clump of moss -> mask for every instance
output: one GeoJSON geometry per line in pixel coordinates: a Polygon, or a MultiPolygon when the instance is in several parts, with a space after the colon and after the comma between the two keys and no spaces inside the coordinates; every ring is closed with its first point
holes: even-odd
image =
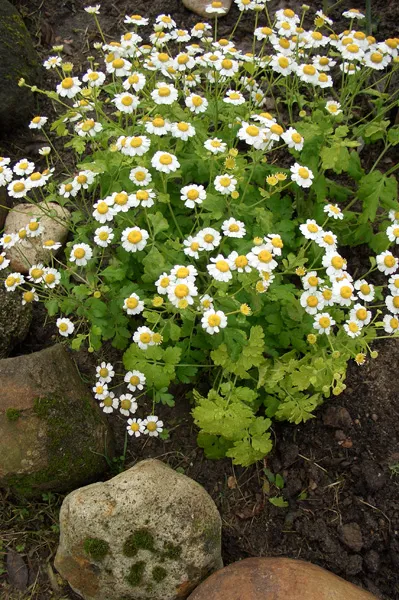
{"type": "Polygon", "coordinates": [[[164,549],[162,555],[165,559],[166,558],[173,560],[177,560],[181,557],[182,550],[181,546],[175,545],[169,542],[165,542],[164,545],[164,549]]]}
{"type": "Polygon", "coordinates": [[[154,539],[150,532],[146,529],[139,529],[132,533],[125,541],[123,547],[123,554],[128,557],[132,557],[136,555],[139,549],[147,550],[151,552],[155,552],[154,539]]]}
{"type": "Polygon", "coordinates": [[[90,556],[94,560],[99,561],[103,560],[106,555],[108,554],[109,550],[109,545],[107,541],[97,538],[86,538],[83,543],[83,548],[86,554],[90,556]]]}
{"type": "Polygon", "coordinates": [[[11,422],[14,422],[18,420],[21,415],[21,412],[18,410],[14,408],[7,408],[5,414],[6,414],[6,418],[11,422]]]}
{"type": "Polygon", "coordinates": [[[152,574],[154,581],[158,583],[164,580],[167,575],[167,571],[162,567],[157,565],[153,568],[152,573],[152,574]]]}
{"type": "Polygon", "coordinates": [[[142,581],[145,569],[145,561],[140,561],[134,564],[133,564],[125,580],[133,587],[140,585],[142,581]]]}

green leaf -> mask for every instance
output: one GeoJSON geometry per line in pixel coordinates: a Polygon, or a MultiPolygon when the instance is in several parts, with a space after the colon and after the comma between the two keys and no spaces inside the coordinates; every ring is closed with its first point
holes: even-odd
{"type": "Polygon", "coordinates": [[[152,226],[153,230],[153,235],[155,236],[160,232],[169,229],[169,224],[167,220],[163,217],[162,213],[158,211],[155,214],[151,213],[148,214],[148,218],[152,226]]]}
{"type": "Polygon", "coordinates": [[[45,306],[50,317],[51,316],[55,316],[58,312],[58,302],[56,299],[52,299],[45,302],[45,306]]]}
{"type": "Polygon", "coordinates": [[[277,507],[284,508],[288,507],[289,505],[289,503],[281,497],[270,497],[269,500],[270,503],[277,507]]]}
{"type": "Polygon", "coordinates": [[[238,357],[233,361],[226,344],[222,344],[215,350],[211,352],[211,357],[216,365],[221,366],[227,371],[235,374],[242,378],[249,378],[248,370],[255,366],[260,366],[264,360],[263,354],[264,348],[264,334],[262,326],[258,325],[251,328],[250,336],[243,347],[238,357]]]}
{"type": "Polygon", "coordinates": [[[369,221],[374,222],[380,203],[384,208],[393,209],[398,209],[398,204],[396,200],[397,196],[397,181],[393,175],[388,177],[379,171],[375,170],[361,178],[358,193],[358,197],[363,203],[363,212],[359,220],[363,223],[369,221]]]}
{"type": "Polygon", "coordinates": [[[144,270],[145,274],[143,277],[143,281],[154,282],[158,277],[164,270],[165,264],[165,260],[163,256],[155,246],[153,246],[148,254],[143,258],[142,263],[144,266],[144,270]]]}

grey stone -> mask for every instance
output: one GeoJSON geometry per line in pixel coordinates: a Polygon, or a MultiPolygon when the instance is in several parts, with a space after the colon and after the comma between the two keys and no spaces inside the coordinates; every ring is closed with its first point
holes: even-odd
{"type": "Polygon", "coordinates": [[[38,66],[38,57],[29,34],[26,28],[22,18],[14,6],[7,0],[1,0],[0,5],[0,79],[1,83],[0,90],[0,130],[7,131],[19,126],[27,124],[33,115],[34,99],[33,95],[29,89],[18,86],[18,81],[23,77],[30,85],[37,84],[38,66]]]}
{"type": "Polygon", "coordinates": [[[359,552],[363,546],[363,541],[362,534],[360,526],[356,523],[349,523],[342,526],[340,530],[340,537],[342,542],[349,548],[355,552],[359,552]]]}
{"type": "Polygon", "coordinates": [[[186,598],[194,587],[214,571],[222,567],[221,552],[221,518],[213,501],[202,486],[184,475],[177,473],[159,460],[151,459],[143,461],[105,483],[96,483],[75,491],[65,497],[60,514],[60,542],[55,561],[56,568],[76,592],[86,600],[119,600],[123,598],[133,598],[137,600],[174,600],[186,598]]]}
{"type": "Polygon", "coordinates": [[[107,422],[82,380],[72,360],[61,343],[41,351],[0,361],[0,485],[22,496],[40,495],[44,491],[68,491],[98,478],[107,467],[104,455],[112,456],[112,446],[107,422]]]}
{"type": "Polygon", "coordinates": [[[41,202],[36,205],[28,204],[18,204],[10,211],[6,219],[4,229],[5,233],[16,233],[28,224],[32,218],[39,218],[42,226],[43,224],[43,233],[33,238],[25,238],[6,252],[7,256],[10,260],[10,270],[22,273],[27,273],[32,264],[41,263],[47,264],[57,251],[45,249],[43,247],[43,242],[50,239],[56,242],[64,243],[68,234],[70,214],[68,210],[53,202],[41,202]]]}

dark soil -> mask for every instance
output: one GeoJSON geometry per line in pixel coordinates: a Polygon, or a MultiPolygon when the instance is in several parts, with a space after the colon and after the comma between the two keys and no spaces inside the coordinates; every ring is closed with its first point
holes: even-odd
{"type": "MultiPolygon", "coordinates": [[[[190,415],[191,405],[181,388],[176,391],[175,408],[160,407],[158,413],[170,430],[170,439],[164,441],[149,439],[129,442],[126,457],[114,463],[114,473],[144,458],[157,457],[202,483],[217,504],[223,518],[223,557],[226,564],[250,556],[284,556],[311,561],[365,588],[383,600],[399,600],[399,383],[396,367],[399,363],[399,345],[394,342],[380,342],[378,358],[362,366],[350,365],[345,394],[329,400],[312,421],[302,425],[276,424],[274,428],[275,448],[267,460],[248,469],[234,468],[229,460],[208,461],[196,444],[196,431],[190,415]],[[269,482],[270,472],[281,475],[284,483],[282,489],[269,482]],[[287,504],[286,508],[274,506],[269,500],[280,496],[287,504]]],[[[25,546],[20,552],[28,569],[27,582],[35,585],[26,595],[11,591],[12,576],[3,575],[4,591],[0,598],[31,598],[42,600],[58,597],[71,600],[79,598],[68,588],[62,588],[50,568],[57,541],[56,516],[61,499],[51,498],[39,506],[13,504],[4,495],[4,549],[15,548],[25,539],[25,546]],[[41,542],[36,544],[32,529],[41,542]]],[[[88,3],[76,0],[14,0],[36,40],[40,54],[46,58],[54,43],[64,43],[67,52],[77,67],[90,53],[86,40],[97,40],[96,33],[82,7],[88,3]]],[[[163,12],[172,14],[179,25],[189,28],[200,19],[183,8],[179,0],[118,0],[102,0],[101,16],[104,30],[111,37],[122,31],[124,14],[135,12],[152,18],[163,12]]],[[[40,307],[36,311],[29,337],[17,353],[38,350],[54,342],[54,327],[40,307]]],[[[399,20],[399,2],[375,0],[372,4],[374,30],[380,38],[396,35],[392,28],[399,20]]],[[[23,134],[0,140],[0,148],[16,154],[28,154],[35,140],[23,134]]],[[[74,354],[83,377],[92,380],[94,369],[94,356],[82,353],[74,354]]],[[[126,419],[111,416],[119,455],[123,454],[126,419]]],[[[236,34],[240,44],[245,46],[246,36],[252,29],[252,19],[245,15],[236,34]]],[[[220,20],[220,35],[228,34],[239,13],[234,7],[228,17],[220,20]]],[[[364,9],[364,2],[344,1],[331,15],[339,20],[340,12],[353,6],[364,9]]],[[[281,6],[273,0],[268,6],[271,12],[281,6]]]]}

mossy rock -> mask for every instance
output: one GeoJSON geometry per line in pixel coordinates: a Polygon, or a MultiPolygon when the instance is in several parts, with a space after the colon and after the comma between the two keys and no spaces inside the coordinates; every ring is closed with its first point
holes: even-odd
{"type": "Polygon", "coordinates": [[[73,362],[62,345],[58,344],[40,352],[0,361],[0,380],[2,391],[0,398],[0,485],[11,489],[15,494],[27,497],[39,495],[44,491],[68,491],[98,478],[106,468],[105,454],[112,456],[111,436],[105,419],[83,383],[73,362]]]}
{"type": "Polygon", "coordinates": [[[22,77],[30,84],[37,84],[38,71],[38,57],[29,34],[21,16],[13,5],[7,0],[1,0],[0,5],[0,80],[2,84],[0,88],[0,130],[6,131],[25,124],[29,121],[33,112],[34,102],[33,94],[26,88],[18,87],[18,82],[22,77]]]}
{"type": "Polygon", "coordinates": [[[20,293],[6,292],[3,283],[0,287],[0,359],[7,357],[15,346],[23,341],[28,333],[32,318],[32,308],[29,304],[22,307],[20,293]]]}

